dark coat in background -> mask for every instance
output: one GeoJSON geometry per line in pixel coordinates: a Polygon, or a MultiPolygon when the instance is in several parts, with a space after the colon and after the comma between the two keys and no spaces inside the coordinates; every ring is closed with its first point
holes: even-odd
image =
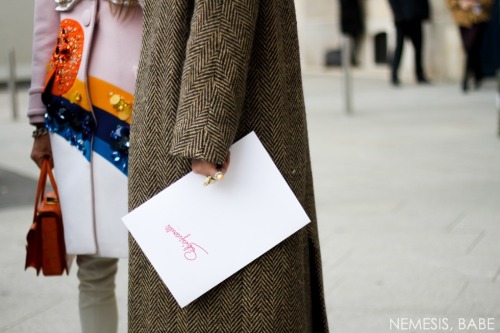
{"type": "MultiPolygon", "coordinates": [[[[129,172],[129,208],[134,209],[190,171],[190,159],[195,158],[222,163],[232,143],[252,131],[256,133],[309,216],[312,222],[222,283],[184,308],[180,308],[135,241],[130,239],[129,280],[129,333],[173,332],[178,333],[226,333],[266,332],[279,333],[328,332],[323,290],[321,262],[301,76],[294,0],[233,0],[229,1],[199,0],[146,0],[144,11],[144,33],[132,123],[129,172]]],[[[200,191],[204,179],[200,175],[200,191]]],[[[220,209],[230,209],[222,203],[220,209]]]]}
{"type": "Polygon", "coordinates": [[[357,37],[361,35],[364,31],[365,24],[364,23],[364,15],[360,0],[340,0],[341,18],[341,30],[344,34],[349,35],[353,37],[357,37]]]}
{"type": "Polygon", "coordinates": [[[417,20],[424,21],[430,19],[430,9],[428,0],[389,0],[390,5],[396,22],[403,21],[412,21],[417,20]]]}

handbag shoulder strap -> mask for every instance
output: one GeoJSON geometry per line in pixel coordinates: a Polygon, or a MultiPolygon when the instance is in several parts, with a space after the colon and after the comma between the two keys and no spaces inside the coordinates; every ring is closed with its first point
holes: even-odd
{"type": "Polygon", "coordinates": [[[44,159],[41,166],[36,195],[35,199],[34,210],[34,214],[33,221],[37,220],[36,219],[37,210],[40,202],[43,197],[45,191],[47,175],[47,170],[48,166],[50,169],[50,164],[48,160],[49,159],[44,159]]]}
{"type": "Polygon", "coordinates": [[[47,158],[47,169],[46,173],[49,177],[50,182],[52,186],[54,192],[58,200],[59,200],[59,197],[57,185],[55,180],[51,166],[49,161],[47,158]]]}
{"type": "Polygon", "coordinates": [[[56,197],[59,201],[59,196],[57,187],[50,163],[49,159],[44,159],[41,166],[40,170],[40,174],[38,182],[37,191],[35,199],[34,214],[33,221],[35,221],[38,207],[40,203],[44,196],[47,183],[47,176],[49,179],[52,187],[56,197]]]}

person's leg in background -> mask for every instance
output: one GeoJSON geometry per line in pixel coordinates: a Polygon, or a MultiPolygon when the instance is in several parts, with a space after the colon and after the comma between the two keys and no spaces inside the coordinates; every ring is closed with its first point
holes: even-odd
{"type": "Polygon", "coordinates": [[[475,89],[479,89],[481,85],[483,77],[482,67],[481,60],[481,49],[485,27],[485,23],[480,23],[473,26],[474,33],[474,37],[472,42],[470,54],[471,56],[471,69],[474,76],[474,83],[475,89]]]}
{"type": "Polygon", "coordinates": [[[405,35],[405,26],[404,22],[395,22],[396,30],[396,45],[395,50],[393,55],[391,73],[391,83],[395,86],[400,86],[400,81],[398,76],[398,72],[401,59],[402,55],[405,35]]]}
{"type": "Polygon", "coordinates": [[[466,93],[469,89],[469,82],[470,76],[472,73],[475,77],[475,83],[477,88],[479,83],[482,78],[480,58],[480,48],[481,36],[483,25],[473,25],[470,27],[460,27],[460,33],[462,40],[464,50],[465,54],[465,62],[463,78],[462,83],[462,90],[466,93]]]}
{"type": "Polygon", "coordinates": [[[79,289],[79,299],[80,317],[82,333],[116,333],[118,329],[118,313],[115,292],[115,279],[118,267],[118,259],[114,258],[104,258],[87,255],[79,255],[77,258],[78,271],[77,275],[80,282],[79,289]]]}
{"type": "Polygon", "coordinates": [[[468,84],[469,76],[469,72],[471,65],[470,47],[471,35],[470,30],[469,28],[460,26],[459,29],[465,56],[465,60],[463,73],[462,84],[462,91],[467,92],[469,88],[469,82],[468,84]]]}
{"type": "Polygon", "coordinates": [[[422,84],[425,83],[429,83],[424,73],[423,64],[423,43],[422,20],[414,20],[408,23],[408,34],[412,42],[414,48],[415,56],[415,74],[417,82],[422,84]]]}

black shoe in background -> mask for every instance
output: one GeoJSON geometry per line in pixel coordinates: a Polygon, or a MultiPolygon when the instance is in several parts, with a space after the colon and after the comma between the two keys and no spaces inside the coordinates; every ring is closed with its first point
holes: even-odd
{"type": "Polygon", "coordinates": [[[469,85],[467,77],[466,79],[465,77],[462,81],[462,90],[465,94],[466,93],[469,91],[469,85]]]}
{"type": "Polygon", "coordinates": [[[417,79],[417,83],[423,85],[428,85],[432,83],[427,79],[424,77],[419,78],[417,79]]]}
{"type": "Polygon", "coordinates": [[[474,88],[475,90],[479,90],[481,88],[482,84],[482,78],[475,78],[474,83],[474,88]]]}

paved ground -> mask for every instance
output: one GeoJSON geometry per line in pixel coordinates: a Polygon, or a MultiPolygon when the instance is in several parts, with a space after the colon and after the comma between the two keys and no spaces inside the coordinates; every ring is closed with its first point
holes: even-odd
{"type": "MultiPolygon", "coordinates": [[[[498,135],[498,114],[495,108],[495,85],[488,81],[481,91],[463,95],[455,84],[439,84],[420,86],[409,83],[398,89],[391,88],[384,80],[356,77],[354,83],[354,114],[349,116],[343,110],[341,79],[338,74],[309,75],[305,76],[311,149],[324,263],[325,288],[331,331],[339,333],[423,332],[427,331],[500,332],[500,139],[498,135]]],[[[77,283],[74,270],[69,277],[36,277],[32,270],[23,271],[25,235],[31,221],[31,204],[37,171],[28,158],[31,143],[30,132],[23,115],[18,121],[11,121],[7,94],[0,91],[0,217],[0,282],[0,333],[63,333],[78,332],[77,283]]],[[[118,295],[122,318],[120,332],[126,332],[126,261],[122,261],[119,274],[118,295]]],[[[19,97],[20,110],[27,108],[24,90],[19,97]]]]}

